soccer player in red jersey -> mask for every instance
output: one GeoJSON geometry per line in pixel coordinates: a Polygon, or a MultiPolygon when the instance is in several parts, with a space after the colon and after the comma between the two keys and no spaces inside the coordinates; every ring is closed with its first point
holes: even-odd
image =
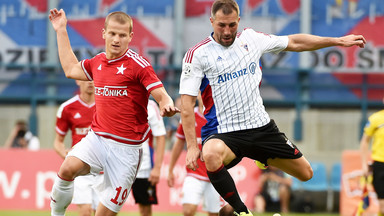
{"type": "MultiPolygon", "coordinates": [[[[218,216],[221,208],[225,203],[212,185],[209,180],[204,162],[200,160],[198,160],[199,167],[194,170],[186,167],[187,174],[184,180],[182,191],[182,198],[181,202],[183,206],[183,216],[191,216],[195,215],[199,204],[203,199],[203,210],[206,211],[208,216],[218,216]]],[[[169,171],[167,180],[170,187],[173,187],[175,183],[174,168],[179,157],[185,145],[185,137],[181,121],[176,131],[176,140],[173,145],[169,167],[169,171]]],[[[195,126],[197,141],[200,149],[202,148],[201,139],[201,129],[207,122],[203,114],[204,108],[200,94],[197,98],[198,102],[198,106],[194,108],[196,125],[195,126]]]]}
{"type": "Polygon", "coordinates": [[[150,63],[144,58],[127,47],[134,36],[132,29],[133,25],[131,17],[123,12],[113,12],[106,17],[104,27],[102,31],[102,37],[105,41],[105,52],[101,53],[90,59],[78,61],[71,47],[67,31],[67,20],[64,10],[51,9],[49,18],[57,35],[58,51],[61,64],[67,78],[82,80],[90,80],[94,82],[95,90],[95,103],[96,109],[90,132],[70,151],[60,168],[51,193],[51,215],[64,215],[67,207],[72,199],[73,189],[73,179],[79,175],[96,174],[103,170],[103,180],[95,187],[100,199],[100,203],[96,211],[96,216],[114,216],[118,213],[127,198],[141,161],[142,149],[141,144],[147,139],[150,130],[147,118],[147,105],[150,94],[159,104],[161,115],[169,117],[179,112],[154,71],[150,63]]]}
{"type": "MultiPolygon", "coordinates": [[[[64,102],[59,108],[57,112],[56,129],[56,136],[54,142],[54,149],[64,160],[68,152],[65,146],[64,141],[66,135],[69,129],[71,131],[72,139],[72,147],[82,139],[89,131],[95,109],[94,88],[93,82],[89,81],[81,81],[77,80],[76,82],[79,87],[79,94],[64,102]]],[[[77,205],[80,216],[91,216],[93,211],[95,210],[99,202],[94,190],[92,187],[99,178],[101,178],[101,175],[87,175],[77,177],[74,181],[74,191],[72,203],[77,205]]]]}

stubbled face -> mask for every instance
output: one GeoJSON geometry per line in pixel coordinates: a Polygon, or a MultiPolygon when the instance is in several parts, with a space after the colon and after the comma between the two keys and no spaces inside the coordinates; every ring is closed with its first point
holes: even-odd
{"type": "Polygon", "coordinates": [[[236,12],[233,10],[231,14],[226,15],[221,11],[223,10],[218,10],[216,13],[215,18],[211,17],[210,20],[214,31],[213,36],[216,42],[226,47],[232,45],[236,37],[238,26],[240,19],[236,12]]]}
{"type": "Polygon", "coordinates": [[[131,41],[133,36],[133,32],[130,32],[130,23],[128,22],[124,24],[120,24],[120,23],[111,19],[108,24],[106,29],[103,29],[103,39],[105,39],[105,46],[106,54],[108,59],[113,59],[121,56],[125,53],[128,48],[128,46],[131,41]]]}

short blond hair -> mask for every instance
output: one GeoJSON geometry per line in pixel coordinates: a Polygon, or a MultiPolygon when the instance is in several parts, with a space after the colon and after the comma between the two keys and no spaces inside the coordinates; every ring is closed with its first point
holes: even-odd
{"type": "Polygon", "coordinates": [[[123,12],[119,11],[117,11],[109,14],[108,15],[105,19],[104,29],[107,29],[109,21],[112,20],[116,21],[121,24],[126,24],[128,22],[130,24],[129,31],[131,34],[133,26],[133,21],[131,17],[127,14],[123,12]]]}
{"type": "Polygon", "coordinates": [[[214,20],[216,13],[221,9],[224,15],[228,15],[235,11],[239,17],[240,15],[240,10],[238,5],[236,1],[232,0],[215,0],[211,8],[211,16],[214,20]]]}

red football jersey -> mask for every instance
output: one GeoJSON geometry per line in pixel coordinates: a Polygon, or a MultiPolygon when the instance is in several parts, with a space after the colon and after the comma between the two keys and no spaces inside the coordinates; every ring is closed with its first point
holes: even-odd
{"type": "MultiPolygon", "coordinates": [[[[200,149],[201,151],[202,149],[201,128],[207,123],[207,121],[204,116],[204,115],[199,112],[198,107],[194,108],[195,114],[195,119],[196,123],[195,125],[197,141],[200,149]]],[[[188,176],[192,176],[198,179],[206,181],[209,181],[206,168],[205,163],[199,159],[197,161],[199,168],[194,171],[192,169],[186,168],[188,176]]],[[[183,129],[181,122],[178,127],[176,132],[176,136],[177,138],[185,140],[185,137],[183,129]]]]}
{"type": "Polygon", "coordinates": [[[91,126],[91,121],[92,123],[93,116],[95,109],[95,103],[89,105],[82,101],[78,95],[77,95],[63,103],[59,108],[57,112],[56,127],[56,132],[59,134],[63,135],[63,136],[67,134],[68,130],[72,130],[72,146],[79,142],[88,132],[91,126]]]}
{"type": "Polygon", "coordinates": [[[107,59],[105,53],[101,53],[92,58],[81,61],[82,67],[88,79],[94,81],[95,90],[96,110],[92,124],[92,130],[98,135],[128,144],[140,144],[146,140],[149,132],[150,131],[147,118],[147,105],[150,92],[155,89],[163,86],[149,62],[144,58],[133,51],[129,49],[124,55],[115,59],[107,59]]]}

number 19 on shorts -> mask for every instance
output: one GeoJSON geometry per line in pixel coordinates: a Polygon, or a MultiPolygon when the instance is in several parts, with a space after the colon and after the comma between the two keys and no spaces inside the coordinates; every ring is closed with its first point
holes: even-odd
{"type": "Polygon", "coordinates": [[[111,199],[110,201],[115,204],[118,205],[122,205],[125,201],[128,196],[128,189],[125,189],[122,194],[121,193],[121,192],[122,191],[122,187],[121,186],[117,188],[116,189],[117,192],[115,198],[111,199]],[[121,201],[120,203],[119,201],[120,193],[121,195],[121,201]]]}

